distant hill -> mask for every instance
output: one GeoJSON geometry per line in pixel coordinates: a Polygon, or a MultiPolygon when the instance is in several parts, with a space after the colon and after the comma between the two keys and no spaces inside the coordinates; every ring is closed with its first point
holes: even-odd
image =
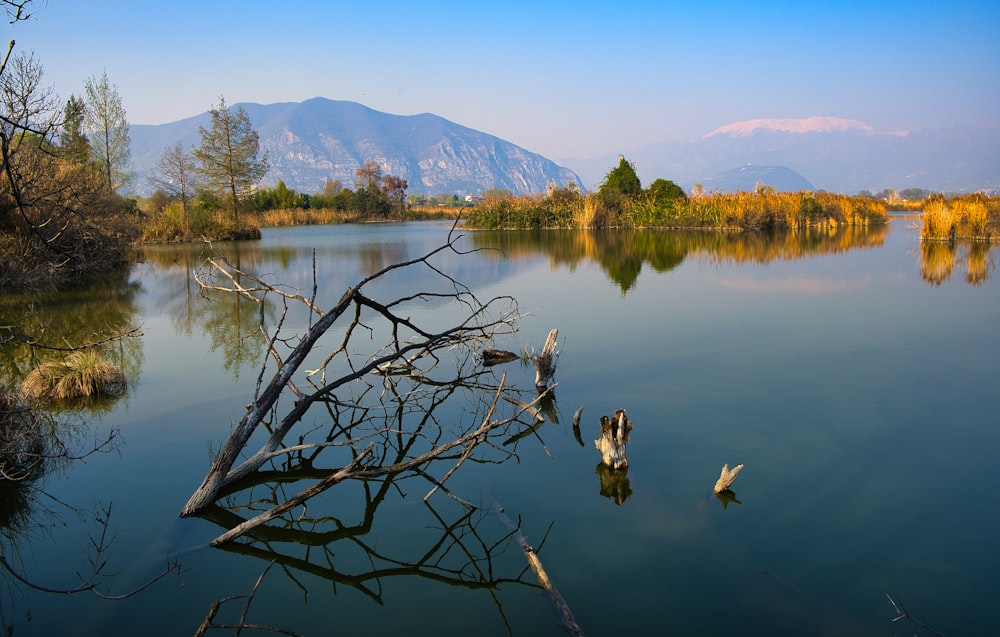
{"type": "MultiPolygon", "coordinates": [[[[296,191],[310,194],[321,192],[328,179],[340,180],[345,187],[354,188],[355,170],[370,159],[379,162],[384,173],[407,179],[409,194],[475,194],[492,189],[508,190],[515,194],[542,193],[553,182],[562,187],[570,180],[583,187],[580,176],[552,161],[499,138],[457,124],[432,114],[405,116],[386,114],[353,102],[314,98],[300,103],[242,104],[259,136],[262,149],[268,152],[270,168],[261,185],[272,186],[280,180],[296,191]]],[[[158,167],[164,148],[180,142],[185,147],[199,145],[199,126],[209,126],[210,118],[207,113],[163,125],[134,125],[130,127],[137,194],[144,195],[151,191],[147,177],[158,167]]]]}
{"type": "Polygon", "coordinates": [[[718,192],[753,191],[759,183],[780,192],[813,191],[817,189],[806,178],[784,166],[758,166],[749,164],[742,167],[726,171],[715,176],[704,179],[701,183],[705,193],[718,192]]]}
{"type": "MultiPolygon", "coordinates": [[[[694,183],[706,184],[711,179],[744,166],[784,166],[807,179],[816,189],[852,194],[865,190],[920,188],[938,192],[1000,191],[1000,129],[968,126],[909,132],[879,133],[863,122],[831,117],[813,117],[801,119],[759,119],[725,125],[695,140],[654,143],[624,154],[634,165],[644,185],[658,178],[670,179],[688,191],[694,183]]],[[[561,158],[560,163],[574,168],[588,187],[594,188],[617,162],[616,154],[584,160],[561,158]]]]}

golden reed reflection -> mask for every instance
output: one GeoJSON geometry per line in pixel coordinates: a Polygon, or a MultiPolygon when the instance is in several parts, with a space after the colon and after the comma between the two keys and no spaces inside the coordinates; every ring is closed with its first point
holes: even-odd
{"type": "Polygon", "coordinates": [[[470,233],[471,242],[478,248],[497,247],[506,258],[518,259],[546,255],[552,267],[575,267],[586,260],[598,263],[608,276],[626,292],[632,288],[644,264],[661,273],[674,269],[691,255],[717,263],[764,263],[801,259],[811,255],[842,253],[855,249],[883,246],[889,227],[881,224],[869,226],[832,225],[820,227],[809,227],[793,231],[770,232],[645,230],[576,230],[480,231],[470,233]]]}

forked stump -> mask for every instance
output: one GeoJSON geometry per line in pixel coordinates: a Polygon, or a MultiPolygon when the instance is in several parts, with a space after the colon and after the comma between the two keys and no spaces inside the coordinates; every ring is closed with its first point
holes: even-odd
{"type": "Polygon", "coordinates": [[[596,448],[600,451],[603,464],[614,470],[626,469],[628,465],[626,450],[633,425],[623,409],[617,409],[613,418],[609,419],[606,415],[601,417],[600,421],[601,425],[600,437],[595,441],[596,448]]]}
{"type": "Polygon", "coordinates": [[[738,465],[731,470],[729,468],[727,463],[722,469],[720,477],[716,483],[714,489],[714,493],[719,494],[729,490],[731,486],[735,481],[739,472],[741,471],[744,465],[742,464],[738,465]]]}

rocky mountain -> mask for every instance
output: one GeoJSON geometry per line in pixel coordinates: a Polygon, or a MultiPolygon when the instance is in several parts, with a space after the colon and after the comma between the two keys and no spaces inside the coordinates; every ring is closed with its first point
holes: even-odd
{"type": "MultiPolygon", "coordinates": [[[[688,191],[694,183],[701,183],[709,191],[708,181],[727,172],[747,166],[782,166],[801,175],[817,189],[852,194],[865,190],[920,188],[938,192],[1000,191],[1000,129],[968,126],[934,130],[878,132],[863,122],[832,117],[814,117],[801,119],[758,119],[726,125],[693,140],[655,143],[625,154],[634,164],[644,185],[658,178],[670,179],[688,191]]],[[[585,186],[594,187],[617,162],[617,155],[585,160],[561,159],[561,163],[571,166],[583,177],[585,186]]]]}
{"type": "MultiPolygon", "coordinates": [[[[355,170],[369,159],[378,161],[384,173],[407,179],[409,194],[475,194],[492,189],[504,189],[516,194],[543,193],[551,182],[563,187],[570,180],[583,187],[580,176],[537,154],[493,136],[460,125],[431,114],[405,116],[386,114],[353,102],[314,98],[300,103],[242,104],[259,135],[262,150],[268,153],[270,169],[261,184],[272,187],[279,180],[298,192],[321,193],[328,179],[340,180],[344,186],[354,188],[355,170]]],[[[160,125],[134,125],[130,128],[137,194],[144,195],[151,191],[147,178],[156,169],[166,147],[180,142],[184,147],[199,145],[199,126],[209,127],[210,117],[207,112],[195,117],[160,125]]]]}

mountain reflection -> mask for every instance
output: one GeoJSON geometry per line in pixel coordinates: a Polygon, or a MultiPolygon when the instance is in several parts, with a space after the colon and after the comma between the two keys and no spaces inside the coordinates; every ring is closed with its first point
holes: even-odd
{"type": "Polygon", "coordinates": [[[813,255],[839,253],[854,249],[882,246],[889,228],[884,226],[842,226],[830,228],[806,228],[798,231],[757,233],[737,232],[658,230],[615,230],[595,231],[537,230],[533,231],[473,232],[469,236],[476,248],[499,248],[504,257],[515,259],[546,255],[553,267],[565,266],[571,269],[586,261],[596,262],[611,280],[616,283],[624,294],[633,289],[644,264],[659,273],[670,272],[691,255],[715,262],[746,263],[765,263],[800,259],[813,255]]]}

